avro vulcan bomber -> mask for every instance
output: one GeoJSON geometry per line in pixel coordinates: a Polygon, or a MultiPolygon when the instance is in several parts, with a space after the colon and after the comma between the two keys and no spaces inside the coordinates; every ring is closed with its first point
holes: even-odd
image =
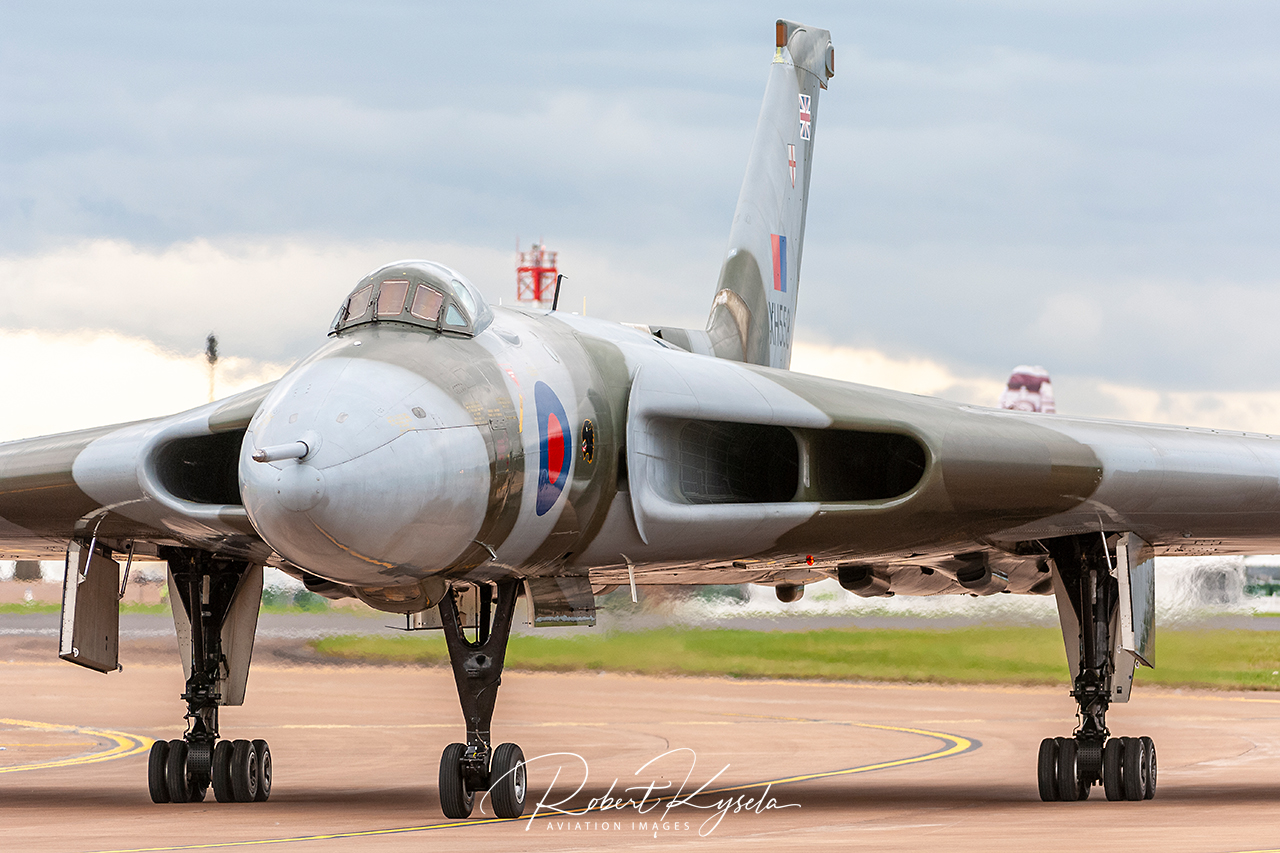
{"type": "Polygon", "coordinates": [[[856,595],[1053,595],[1058,603],[1081,721],[1073,735],[1044,740],[1039,753],[1039,790],[1045,800],[1075,800],[1100,783],[1109,799],[1144,799],[1156,791],[1155,747],[1149,739],[1113,736],[1105,723],[1109,703],[1128,702],[1135,664],[1152,664],[1153,555],[1280,552],[1280,439],[1267,435],[1114,422],[965,405],[789,372],[819,100],[836,70],[829,32],[778,20],[762,109],[705,329],[627,326],[550,310],[490,306],[463,273],[431,261],[405,260],[378,268],[356,284],[319,347],[273,384],[173,416],[0,444],[0,555],[67,558],[61,656],[104,672],[115,669],[120,571],[134,560],[165,560],[185,672],[186,736],[152,748],[148,782],[155,802],[201,801],[211,785],[218,800],[264,800],[270,795],[270,751],[264,740],[222,739],[217,709],[244,701],[265,565],[277,567],[330,598],[351,597],[445,634],[463,711],[466,738],[443,748],[438,785],[445,815],[465,818],[483,791],[500,817],[521,815],[527,786],[521,748],[493,741],[491,721],[518,597],[535,626],[593,625],[595,593],[633,584],[767,584],[791,602],[812,582],[831,577],[856,595]]]}

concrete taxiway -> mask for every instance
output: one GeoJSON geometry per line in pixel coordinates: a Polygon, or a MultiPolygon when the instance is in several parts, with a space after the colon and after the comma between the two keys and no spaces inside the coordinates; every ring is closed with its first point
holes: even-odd
{"type": "Polygon", "coordinates": [[[463,731],[448,670],[280,664],[289,656],[271,655],[252,673],[247,705],[223,710],[224,736],[268,738],[276,764],[273,795],[265,804],[153,805],[145,792],[145,749],[151,739],[181,736],[180,670],[155,656],[106,676],[33,655],[14,638],[0,642],[0,809],[4,849],[75,851],[210,849],[402,850],[459,845],[472,850],[685,849],[760,849],[802,845],[807,849],[1078,850],[1084,837],[1115,850],[1245,851],[1280,846],[1274,810],[1280,799],[1280,695],[1149,690],[1111,713],[1113,732],[1154,737],[1160,756],[1159,795],[1150,802],[1106,803],[1099,789],[1084,803],[1041,803],[1034,784],[1035,749],[1041,737],[1069,733],[1073,706],[1064,689],[924,686],[686,678],[662,679],[589,673],[506,675],[494,727],[497,738],[519,742],[530,759],[530,814],[539,801],[582,807],[609,796],[622,808],[509,822],[445,821],[438,808],[435,779],[440,750],[463,731]],[[676,806],[654,800],[682,789],[686,795],[702,786],[719,791],[676,806]]]}

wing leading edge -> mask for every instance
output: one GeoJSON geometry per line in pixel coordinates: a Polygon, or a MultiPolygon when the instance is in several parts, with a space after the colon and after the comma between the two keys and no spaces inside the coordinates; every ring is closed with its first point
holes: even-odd
{"type": "Polygon", "coordinates": [[[274,383],[172,416],[0,444],[0,556],[8,558],[62,557],[70,539],[92,539],[123,552],[130,542],[138,555],[155,556],[161,546],[198,547],[215,553],[265,559],[270,553],[250,524],[241,505],[235,475],[245,428],[274,383]]]}

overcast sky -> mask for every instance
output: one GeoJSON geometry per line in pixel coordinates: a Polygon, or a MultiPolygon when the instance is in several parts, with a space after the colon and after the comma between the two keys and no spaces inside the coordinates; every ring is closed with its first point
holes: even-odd
{"type": "MultiPolygon", "coordinates": [[[[0,330],[115,332],[194,354],[215,327],[228,354],[285,364],[318,342],[345,292],[374,265],[405,256],[435,257],[468,273],[493,301],[514,296],[514,245],[541,236],[561,252],[572,305],[615,320],[704,324],[772,57],[773,21],[780,14],[831,30],[838,73],[820,99],[798,322],[800,342],[850,347],[941,366],[957,376],[1003,377],[1015,363],[1042,363],[1054,374],[1061,409],[1108,415],[1102,382],[1159,394],[1280,390],[1280,5],[1270,2],[965,2],[536,4],[51,2],[6,5],[0,25],[0,330]]],[[[40,369],[10,361],[0,371],[40,369]]]]}

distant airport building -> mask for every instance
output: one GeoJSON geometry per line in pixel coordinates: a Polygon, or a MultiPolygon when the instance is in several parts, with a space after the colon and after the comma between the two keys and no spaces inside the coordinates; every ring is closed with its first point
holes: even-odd
{"type": "Polygon", "coordinates": [[[1031,412],[1052,413],[1056,412],[1052,386],[1049,375],[1042,366],[1019,365],[1013,370],[999,401],[999,408],[1031,412]]]}

